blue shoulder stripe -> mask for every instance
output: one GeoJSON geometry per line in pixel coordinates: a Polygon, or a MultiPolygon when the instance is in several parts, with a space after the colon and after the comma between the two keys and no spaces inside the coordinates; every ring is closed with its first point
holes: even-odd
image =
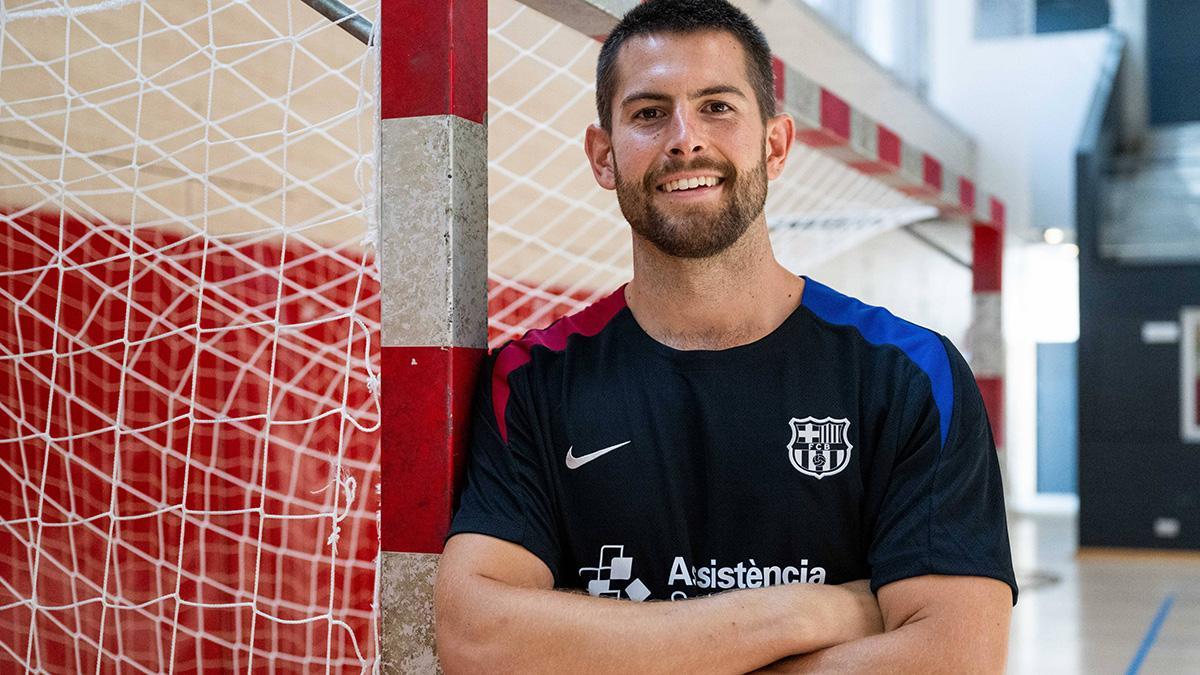
{"type": "Polygon", "coordinates": [[[942,446],[944,447],[948,434],[954,398],[953,381],[948,354],[941,340],[934,332],[897,317],[884,308],[872,306],[838,292],[805,276],[802,304],[823,320],[835,325],[854,327],[872,345],[894,345],[903,351],[930,379],[934,401],[938,409],[942,446]]]}

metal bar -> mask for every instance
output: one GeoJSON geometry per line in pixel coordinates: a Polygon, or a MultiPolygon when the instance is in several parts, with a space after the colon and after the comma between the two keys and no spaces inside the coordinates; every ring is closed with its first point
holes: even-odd
{"type": "MultiPolygon", "coordinates": [[[[231,190],[238,190],[252,194],[264,195],[277,191],[278,187],[271,187],[241,180],[216,176],[206,176],[203,181],[231,190]]],[[[8,147],[33,151],[55,156],[62,152],[62,146],[12,136],[0,135],[0,147],[8,147]]],[[[97,152],[86,154],[87,161],[100,165],[122,168],[132,167],[134,161],[128,157],[97,152]]],[[[144,173],[175,178],[187,177],[186,172],[173,166],[157,164],[142,164],[137,169],[144,173]]]]}
{"type": "Polygon", "coordinates": [[[959,257],[954,253],[931,238],[915,229],[914,224],[911,224],[900,227],[904,232],[938,252],[953,262],[969,270],[973,270],[972,263],[959,257]]]}
{"type": "Polygon", "coordinates": [[[364,44],[370,46],[373,25],[359,13],[338,0],[300,0],[304,3],[341,28],[364,44]]]}

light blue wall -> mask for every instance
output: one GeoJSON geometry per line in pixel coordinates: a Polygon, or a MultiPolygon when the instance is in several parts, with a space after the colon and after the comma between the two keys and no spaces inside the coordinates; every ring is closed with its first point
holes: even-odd
{"type": "Polygon", "coordinates": [[[1077,343],[1038,343],[1037,348],[1037,492],[1076,494],[1077,488],[1078,427],[1077,418],[1077,343]]]}

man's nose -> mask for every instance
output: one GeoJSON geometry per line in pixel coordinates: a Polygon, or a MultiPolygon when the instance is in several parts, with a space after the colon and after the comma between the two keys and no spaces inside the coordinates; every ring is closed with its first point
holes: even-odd
{"type": "Polygon", "coordinates": [[[685,157],[703,152],[705,148],[701,130],[697,127],[697,120],[693,119],[691,111],[686,109],[681,109],[672,115],[668,152],[673,157],[685,157]]]}

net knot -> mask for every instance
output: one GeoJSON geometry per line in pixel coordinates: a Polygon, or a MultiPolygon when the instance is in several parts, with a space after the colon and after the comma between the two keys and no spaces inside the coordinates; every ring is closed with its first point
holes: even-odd
{"type": "Polygon", "coordinates": [[[353,507],[357,491],[357,481],[353,475],[343,469],[338,476],[332,478],[328,484],[310,493],[315,494],[323,493],[336,483],[339,492],[345,495],[345,502],[344,509],[340,509],[336,501],[334,507],[332,530],[326,541],[327,545],[331,546],[333,555],[337,555],[337,544],[340,539],[340,523],[348,517],[353,507]]]}

